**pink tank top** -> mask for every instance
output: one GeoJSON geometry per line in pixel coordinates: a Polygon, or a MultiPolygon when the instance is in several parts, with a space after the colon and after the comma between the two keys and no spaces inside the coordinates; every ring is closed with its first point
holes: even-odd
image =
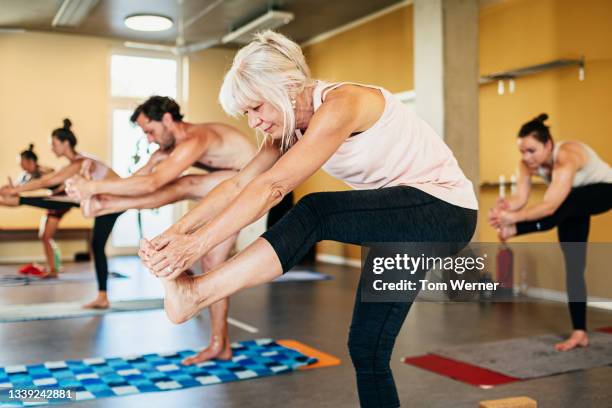
{"type": "Polygon", "coordinates": [[[359,85],[380,90],[385,99],[385,107],[381,116],[374,125],[365,131],[347,138],[333,155],[322,167],[330,175],[342,180],[355,189],[373,189],[397,186],[408,186],[416,188],[453,205],[471,209],[478,209],[478,204],[471,181],[467,179],[450,149],[428,124],[417,116],[411,109],[404,105],[392,94],[383,88],[346,82],[333,84],[317,81],[313,94],[313,102],[315,111],[321,106],[327,92],[345,84],[359,85]]]}

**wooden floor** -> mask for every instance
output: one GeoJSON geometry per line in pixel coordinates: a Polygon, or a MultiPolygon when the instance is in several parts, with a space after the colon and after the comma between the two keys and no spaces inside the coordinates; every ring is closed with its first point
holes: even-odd
{"type": "MultiPolygon", "coordinates": [[[[233,325],[229,327],[231,338],[237,341],[263,337],[294,339],[340,358],[343,363],[338,366],[253,380],[174,391],[102,399],[76,404],[84,407],[354,407],[358,405],[354,383],[354,376],[346,345],[347,335],[359,272],[356,268],[317,264],[315,268],[334,277],[331,281],[270,284],[244,291],[232,298],[230,317],[258,329],[256,335],[233,325]]],[[[525,395],[537,400],[541,407],[612,407],[612,366],[506,385],[487,390],[477,388],[401,363],[400,357],[421,354],[436,348],[457,344],[477,344],[487,341],[548,333],[568,332],[569,322],[565,305],[539,302],[516,304],[453,304],[418,302],[413,307],[397,341],[392,364],[403,407],[476,407],[479,400],[525,395]]],[[[206,346],[209,337],[207,312],[183,325],[172,325],[161,310],[135,313],[120,313],[96,317],[16,323],[0,323],[0,365],[29,364],[57,360],[165,351],[206,346]]],[[[0,305],[60,301],[87,301],[95,295],[96,286],[92,271],[91,281],[50,285],[0,287],[0,305]]],[[[160,284],[142,268],[137,258],[124,257],[112,259],[111,270],[130,275],[129,279],[111,279],[109,289],[111,300],[158,296],[162,294],[160,284]]],[[[612,326],[612,311],[589,310],[589,327],[612,326]]],[[[92,270],[89,264],[67,265],[67,272],[84,274],[92,270]]],[[[0,266],[0,274],[15,273],[16,265],[0,266]]]]}

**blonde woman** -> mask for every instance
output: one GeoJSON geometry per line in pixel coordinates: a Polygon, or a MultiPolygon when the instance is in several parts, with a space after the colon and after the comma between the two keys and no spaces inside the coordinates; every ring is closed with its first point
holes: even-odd
{"type": "MultiPolygon", "coordinates": [[[[140,254],[147,267],[162,280],[166,293],[166,312],[173,322],[183,322],[208,305],[239,290],[272,280],[291,268],[312,244],[323,239],[355,244],[371,242],[469,242],[476,224],[477,203],[471,182],[465,177],[448,147],[432,129],[384,89],[374,86],[345,83],[329,84],[312,79],[300,47],[281,34],[268,31],[257,35],[253,41],[238,52],[221,88],[220,103],[230,115],[246,115],[250,126],[267,137],[260,152],[240,173],[211,192],[199,205],[165,233],[150,242],[142,241],[140,254]],[[244,251],[205,275],[192,279],[181,272],[229,236],[259,217],[320,168],[351,185],[355,191],[311,193],[300,200],[292,210],[244,251]]],[[[411,306],[410,302],[362,303],[358,287],[349,337],[349,349],[356,371],[361,406],[398,406],[399,402],[389,363],[395,339],[411,306]]]]}

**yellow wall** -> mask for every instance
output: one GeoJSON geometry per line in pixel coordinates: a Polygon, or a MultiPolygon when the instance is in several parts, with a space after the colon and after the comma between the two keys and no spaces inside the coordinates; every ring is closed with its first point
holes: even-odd
{"type": "MultiPolygon", "coordinates": [[[[4,183],[5,176],[19,174],[17,154],[33,142],[41,163],[57,168],[65,165],[67,161],[56,159],[49,149],[49,135],[53,129],[61,126],[63,117],[69,117],[73,123],[73,129],[79,140],[78,150],[93,154],[107,161],[109,157],[108,126],[108,62],[110,48],[118,43],[110,40],[88,37],[26,33],[0,36],[0,54],[2,58],[0,65],[0,88],[2,95],[0,99],[0,133],[3,145],[0,151],[0,174],[4,183]]],[[[5,227],[37,227],[41,211],[26,207],[17,209],[0,209],[0,226],[5,227]]],[[[79,216],[78,211],[71,211],[63,222],[63,226],[83,226],[92,223],[79,216]]]]}
{"type": "MultiPolygon", "coordinates": [[[[605,109],[612,93],[612,50],[610,46],[609,21],[612,21],[612,3],[605,0],[590,0],[579,2],[564,0],[510,0],[481,9],[479,22],[480,72],[484,74],[545,62],[561,58],[577,58],[585,54],[586,64],[586,81],[578,82],[577,68],[565,68],[519,79],[514,94],[498,95],[496,84],[482,86],[480,92],[480,161],[482,181],[496,181],[501,173],[507,177],[515,171],[519,158],[515,143],[516,132],[522,123],[543,111],[549,114],[553,135],[560,140],[578,139],[592,145],[607,162],[612,162],[612,143],[608,143],[611,124],[605,109]]],[[[331,80],[349,80],[382,85],[395,92],[412,89],[412,6],[407,6],[389,14],[319,43],[306,47],[305,52],[314,76],[331,80]]],[[[486,224],[486,212],[495,202],[496,190],[482,189],[479,236],[481,241],[496,241],[496,233],[486,224]]],[[[298,190],[298,196],[313,191],[345,189],[345,185],[319,171],[298,190]]],[[[609,241],[612,227],[612,215],[595,217],[591,230],[591,241],[609,241]]],[[[359,258],[359,252],[354,247],[323,243],[319,248],[323,252],[359,258]]],[[[529,235],[517,240],[531,242],[557,240],[554,232],[529,235]]],[[[532,200],[541,199],[543,190],[536,187],[532,200]]]]}
{"type": "Polygon", "coordinates": [[[514,0],[482,10],[480,20],[480,69],[483,74],[541,63],[562,58],[578,58],[584,54],[586,67],[586,81],[578,82],[578,70],[573,66],[518,79],[515,94],[497,95],[496,84],[483,86],[480,93],[481,159],[481,180],[486,181],[495,181],[500,173],[508,175],[514,171],[519,158],[515,144],[515,136],[521,124],[542,112],[549,113],[552,135],[558,140],[578,139],[589,144],[605,159],[612,163],[612,143],[608,143],[611,124],[608,103],[612,89],[612,53],[610,27],[612,19],[612,2],[605,0],[588,0],[577,2],[562,0],[514,0]]]}
{"type": "Polygon", "coordinates": [[[235,119],[228,116],[218,102],[218,95],[224,75],[231,65],[235,52],[231,50],[219,49],[210,49],[193,54],[189,56],[189,95],[186,108],[188,120],[194,122],[221,122],[233,125],[252,138],[255,144],[254,133],[249,127],[245,119],[235,119]]]}
{"type": "MultiPolygon", "coordinates": [[[[2,148],[0,152],[0,184],[4,184],[5,175],[17,176],[20,172],[16,156],[32,141],[41,163],[58,168],[66,164],[65,160],[57,160],[49,149],[49,137],[51,130],[62,125],[62,120],[66,115],[73,121],[75,133],[79,139],[77,149],[97,156],[106,162],[110,162],[109,77],[109,61],[112,49],[121,47],[122,42],[93,37],[35,33],[10,35],[0,34],[0,53],[2,60],[0,64],[0,134],[2,138],[2,148]]],[[[183,104],[187,120],[196,122],[203,121],[221,121],[234,124],[248,134],[252,134],[245,122],[228,118],[217,102],[217,96],[224,73],[231,63],[234,53],[230,50],[207,50],[189,56],[188,103],[183,104]]],[[[0,228],[37,228],[43,211],[25,206],[16,208],[0,207],[0,228]]],[[[42,256],[41,246],[37,241],[0,244],[0,258],[16,260],[42,256]]],[[[83,218],[78,210],[72,210],[62,221],[62,227],[75,227],[90,226],[92,221],[83,218]]],[[[62,252],[69,257],[73,252],[84,250],[84,244],[80,242],[60,242],[62,252]]]]}
{"type": "MultiPolygon", "coordinates": [[[[612,92],[612,53],[610,27],[612,19],[612,2],[605,0],[588,0],[577,2],[562,0],[513,0],[482,10],[480,18],[480,70],[483,74],[546,62],[557,59],[585,57],[586,79],[582,83],[578,79],[578,68],[568,67],[518,79],[515,94],[498,95],[496,84],[482,86],[480,93],[480,115],[481,181],[495,181],[500,174],[505,174],[507,179],[516,169],[519,157],[516,147],[516,134],[521,124],[542,112],[549,113],[552,136],[557,140],[580,140],[592,146],[604,160],[612,164],[612,144],[610,140],[612,121],[609,112],[610,96],[612,92]]],[[[612,214],[595,217],[591,228],[590,241],[603,242],[611,240],[612,214]]],[[[519,238],[527,242],[556,241],[554,233],[534,234],[519,238]]],[[[487,210],[494,201],[495,192],[485,191],[481,196],[481,208],[487,210]]],[[[481,221],[481,241],[494,241],[494,232],[481,221]]],[[[535,198],[541,197],[541,192],[536,191],[535,198]]]]}

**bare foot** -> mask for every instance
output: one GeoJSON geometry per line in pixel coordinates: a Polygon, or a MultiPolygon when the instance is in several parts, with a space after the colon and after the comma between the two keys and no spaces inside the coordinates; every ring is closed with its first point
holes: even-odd
{"type": "Polygon", "coordinates": [[[503,226],[498,229],[498,238],[503,242],[517,234],[517,229],[515,224],[510,224],[512,225],[503,226]]]}
{"type": "Polygon", "coordinates": [[[88,198],[92,195],[88,183],[91,179],[91,171],[93,164],[92,160],[86,159],[81,165],[81,169],[80,174],[76,174],[69,178],[65,182],[65,191],[70,198],[76,201],[82,201],[88,198]]]}
{"type": "Polygon", "coordinates": [[[588,347],[589,342],[588,337],[586,331],[580,330],[574,330],[571,335],[568,339],[555,345],[555,349],[558,351],[568,351],[577,347],[588,347]]]}
{"type": "Polygon", "coordinates": [[[109,308],[110,304],[108,300],[108,298],[106,294],[99,293],[96,299],[93,301],[84,305],[83,304],[83,308],[88,309],[105,309],[109,308]]]}
{"type": "Polygon", "coordinates": [[[81,202],[81,211],[84,217],[89,218],[93,218],[101,214],[98,214],[103,207],[100,199],[96,196],[92,196],[87,198],[81,202]]]}
{"type": "Polygon", "coordinates": [[[199,302],[194,285],[194,279],[183,272],[180,276],[173,280],[162,278],[160,280],[165,290],[164,305],[167,316],[174,323],[179,324],[184,322],[191,318],[198,310],[197,306],[199,302]]]}
{"type": "Polygon", "coordinates": [[[212,359],[229,360],[232,358],[232,352],[229,338],[226,333],[223,335],[212,335],[211,340],[208,347],[198,353],[183,360],[181,364],[188,365],[201,363],[212,359]]]}
{"type": "Polygon", "coordinates": [[[48,271],[45,271],[45,274],[41,275],[40,278],[43,279],[49,279],[58,278],[58,271],[56,270],[52,270],[48,271]]]}

